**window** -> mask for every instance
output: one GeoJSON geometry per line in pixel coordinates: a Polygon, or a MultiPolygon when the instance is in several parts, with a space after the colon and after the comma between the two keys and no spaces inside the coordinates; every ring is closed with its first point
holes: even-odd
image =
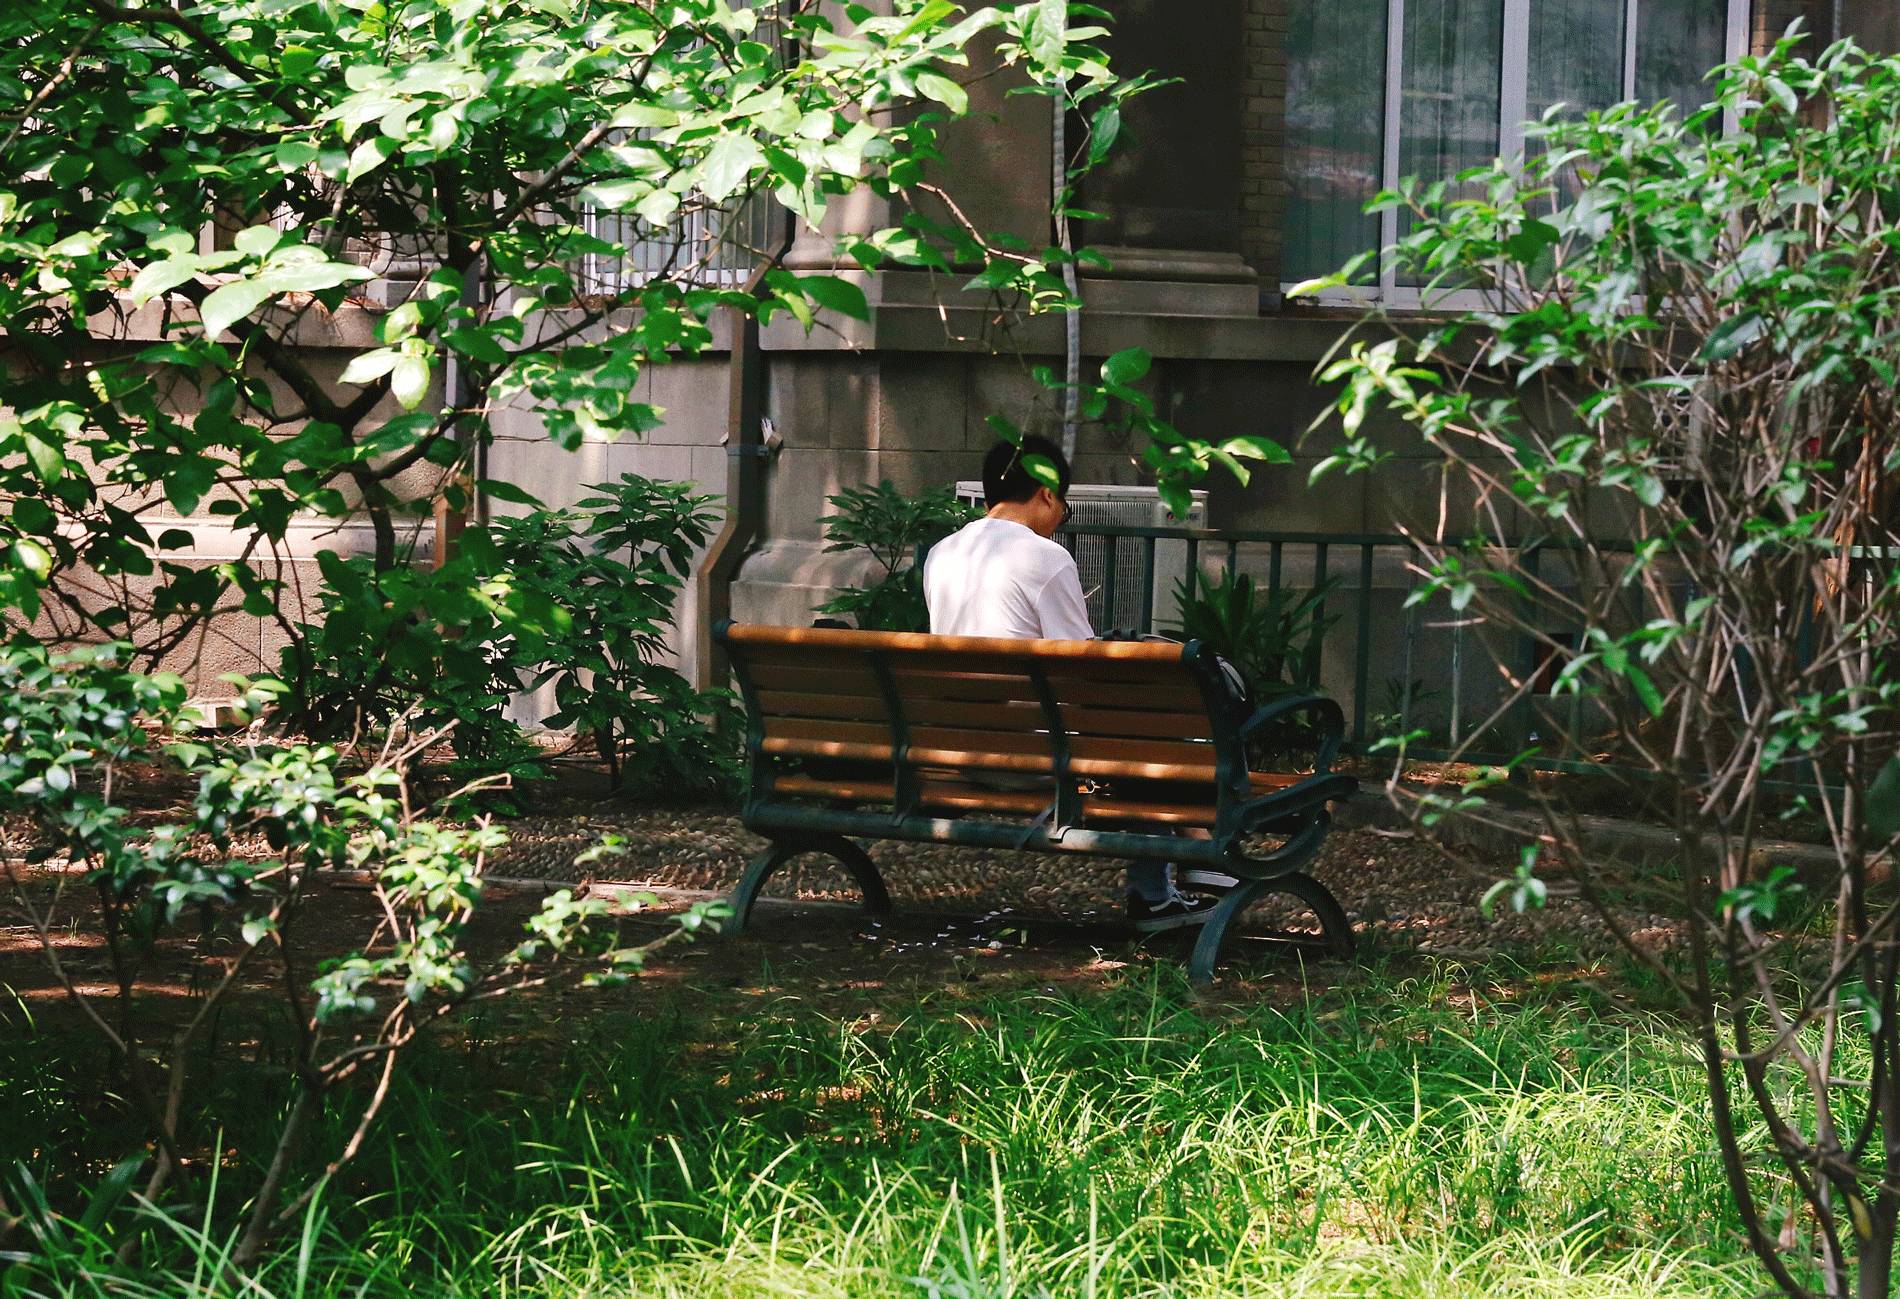
{"type": "MultiPolygon", "coordinates": [[[[1525,149],[1523,125],[1557,103],[1592,110],[1631,96],[1644,101],[1673,99],[1687,111],[1708,100],[1703,78],[1710,68],[1743,53],[1750,0],[1294,0],[1288,37],[1286,152],[1290,194],[1286,211],[1281,278],[1291,283],[1331,273],[1356,254],[1390,244],[1403,233],[1399,212],[1369,218],[1362,208],[1377,192],[1410,175],[1429,182],[1525,149]]],[[[1393,306],[1417,305],[1417,285],[1402,282],[1388,265],[1379,276],[1376,295],[1393,306]]]]}

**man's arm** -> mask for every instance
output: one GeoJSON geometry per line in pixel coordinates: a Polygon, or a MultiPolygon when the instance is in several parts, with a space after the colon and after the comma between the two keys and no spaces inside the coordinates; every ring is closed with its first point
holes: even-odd
{"type": "Polygon", "coordinates": [[[1086,640],[1095,638],[1075,564],[1072,559],[1051,575],[1036,600],[1042,638],[1047,639],[1067,639],[1086,640]]]}

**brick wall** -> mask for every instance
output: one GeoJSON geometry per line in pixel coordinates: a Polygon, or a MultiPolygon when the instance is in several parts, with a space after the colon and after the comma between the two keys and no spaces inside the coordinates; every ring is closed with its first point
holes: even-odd
{"type": "Polygon", "coordinates": [[[1753,53],[1766,53],[1796,18],[1806,18],[1806,31],[1826,39],[1832,20],[1831,3],[1827,0],[1757,0],[1753,18],[1750,46],[1753,53]]]}
{"type": "Polygon", "coordinates": [[[1287,80],[1285,46],[1290,0],[1245,0],[1245,69],[1242,100],[1243,110],[1241,210],[1241,254],[1258,274],[1264,291],[1278,293],[1280,228],[1287,190],[1282,161],[1284,136],[1283,126],[1287,80]]]}

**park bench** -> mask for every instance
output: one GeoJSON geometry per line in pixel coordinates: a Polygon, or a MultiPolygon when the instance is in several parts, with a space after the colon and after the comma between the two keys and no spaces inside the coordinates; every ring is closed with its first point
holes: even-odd
{"type": "Polygon", "coordinates": [[[732,896],[726,934],[742,933],[763,884],[782,866],[807,852],[831,855],[856,879],[867,910],[883,914],[891,905],[882,878],[858,840],[931,842],[1113,859],[1168,860],[1211,868],[1239,879],[1201,929],[1188,967],[1192,978],[1209,981],[1228,925],[1251,901],[1273,892],[1295,895],[1313,911],[1333,952],[1351,954],[1351,924],[1328,889],[1300,869],[1312,859],[1330,827],[1329,803],[1351,794],[1355,781],[1329,771],[1344,729],[1341,710],[1323,696],[1284,697],[1243,718],[1213,656],[1198,643],[1011,640],[724,623],[714,632],[727,651],[746,710],[748,779],[742,822],[771,843],[749,866],[732,896]],[[1248,737],[1294,718],[1313,736],[1309,774],[1248,771],[1248,737]]]}

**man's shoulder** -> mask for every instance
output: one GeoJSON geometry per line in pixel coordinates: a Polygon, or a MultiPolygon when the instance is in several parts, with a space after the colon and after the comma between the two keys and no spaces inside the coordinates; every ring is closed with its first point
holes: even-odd
{"type": "Polygon", "coordinates": [[[1074,565],[1074,559],[1066,547],[1021,525],[984,517],[972,521],[934,545],[928,556],[961,554],[973,548],[975,553],[994,556],[1000,552],[1009,556],[1011,562],[1025,564],[1040,572],[1051,573],[1074,565]]]}
{"type": "Polygon", "coordinates": [[[1075,559],[1069,549],[1055,540],[1030,532],[1029,536],[1031,544],[1028,548],[1045,565],[1054,570],[1075,567],[1075,559]]]}

